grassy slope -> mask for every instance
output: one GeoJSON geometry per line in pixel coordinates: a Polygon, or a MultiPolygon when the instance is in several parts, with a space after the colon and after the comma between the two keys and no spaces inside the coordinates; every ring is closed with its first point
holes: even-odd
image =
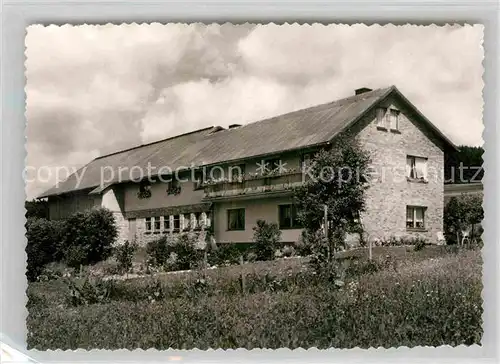
{"type": "MultiPolygon", "coordinates": [[[[339,290],[328,284],[314,285],[274,292],[270,290],[242,296],[237,294],[219,294],[170,299],[154,302],[145,300],[137,302],[120,301],[73,308],[64,307],[61,293],[64,289],[60,282],[49,282],[31,285],[32,296],[43,297],[32,303],[28,324],[29,332],[28,343],[31,348],[48,349],[105,348],[109,349],[128,348],[185,348],[290,347],[348,347],[437,345],[448,344],[453,345],[479,343],[481,335],[481,264],[479,251],[466,251],[441,257],[442,251],[425,248],[422,252],[407,251],[405,263],[399,265],[397,271],[387,270],[361,277],[339,290]]],[[[380,255],[385,255],[386,251],[380,250],[380,255]]]]}

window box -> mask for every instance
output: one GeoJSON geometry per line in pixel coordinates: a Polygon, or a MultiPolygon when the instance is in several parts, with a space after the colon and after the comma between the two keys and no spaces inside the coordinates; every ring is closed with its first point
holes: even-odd
{"type": "Polygon", "coordinates": [[[387,131],[387,128],[386,127],[381,125],[377,125],[377,130],[386,131],[387,131]]]}
{"type": "Polygon", "coordinates": [[[143,199],[150,198],[152,194],[151,193],[151,186],[149,181],[144,181],[139,184],[139,191],[137,192],[137,196],[139,199],[143,199]]]}
{"type": "Polygon", "coordinates": [[[397,129],[392,129],[391,127],[390,132],[396,134],[402,134],[400,133],[402,132],[397,129]]]}

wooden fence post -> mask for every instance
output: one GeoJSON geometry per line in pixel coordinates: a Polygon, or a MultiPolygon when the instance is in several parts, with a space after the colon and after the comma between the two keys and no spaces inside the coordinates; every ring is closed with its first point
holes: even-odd
{"type": "Polygon", "coordinates": [[[205,247],[204,251],[203,264],[203,276],[206,281],[207,276],[208,262],[208,257],[207,250],[205,247]]]}
{"type": "Polygon", "coordinates": [[[370,238],[369,243],[369,259],[371,262],[372,258],[372,241],[370,238]]]}
{"type": "Polygon", "coordinates": [[[244,272],[243,265],[243,257],[241,254],[239,259],[240,265],[240,279],[242,294],[245,295],[246,293],[246,285],[244,272]]]}

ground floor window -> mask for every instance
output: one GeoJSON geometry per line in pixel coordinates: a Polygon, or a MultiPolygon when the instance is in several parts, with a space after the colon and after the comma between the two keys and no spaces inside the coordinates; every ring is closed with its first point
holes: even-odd
{"type": "Polygon", "coordinates": [[[145,228],[146,232],[151,232],[152,230],[152,219],[151,217],[147,217],[146,219],[145,217],[145,228]]]}
{"type": "Polygon", "coordinates": [[[201,229],[201,228],[203,225],[203,221],[201,212],[196,212],[194,215],[194,224],[193,229],[201,229]]]}
{"type": "Polygon", "coordinates": [[[205,215],[205,220],[204,222],[206,227],[210,227],[211,225],[211,221],[212,217],[211,212],[206,212],[205,215]]]}
{"type": "Polygon", "coordinates": [[[284,205],[279,205],[279,229],[286,229],[303,228],[298,218],[296,206],[292,204],[288,204],[284,205]]]}
{"type": "Polygon", "coordinates": [[[154,217],[152,218],[154,222],[154,232],[156,233],[160,232],[161,228],[161,222],[160,217],[154,217]]]}
{"type": "Polygon", "coordinates": [[[173,220],[173,228],[175,232],[178,232],[180,229],[180,216],[178,215],[174,215],[173,220]]]}
{"type": "Polygon", "coordinates": [[[241,208],[242,209],[233,209],[227,210],[227,230],[245,230],[245,209],[241,208]]]}
{"type": "Polygon", "coordinates": [[[164,216],[163,219],[163,228],[164,232],[169,232],[170,230],[170,216],[164,216]]]}
{"type": "Polygon", "coordinates": [[[183,217],[183,230],[185,231],[190,230],[191,226],[191,218],[190,214],[184,214],[183,217]]]}
{"type": "Polygon", "coordinates": [[[425,212],[426,208],[421,206],[407,206],[406,221],[406,227],[410,229],[424,229],[425,227],[425,212]]]}

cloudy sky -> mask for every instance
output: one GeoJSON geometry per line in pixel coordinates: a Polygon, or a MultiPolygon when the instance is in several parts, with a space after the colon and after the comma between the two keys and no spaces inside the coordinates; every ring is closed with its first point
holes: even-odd
{"type": "MultiPolygon", "coordinates": [[[[153,24],[149,25],[97,26],[32,26],[28,28],[26,41],[27,111],[27,197],[32,198],[56,182],[56,168],[65,167],[69,170],[82,166],[99,155],[212,125],[226,126],[232,123],[244,123],[351,95],[354,89],[364,86],[374,88],[396,85],[420,110],[457,144],[482,145],[482,27],[362,26],[237,26],[167,25],[153,24]]],[[[66,177],[62,170],[58,178],[66,177]]]]}

